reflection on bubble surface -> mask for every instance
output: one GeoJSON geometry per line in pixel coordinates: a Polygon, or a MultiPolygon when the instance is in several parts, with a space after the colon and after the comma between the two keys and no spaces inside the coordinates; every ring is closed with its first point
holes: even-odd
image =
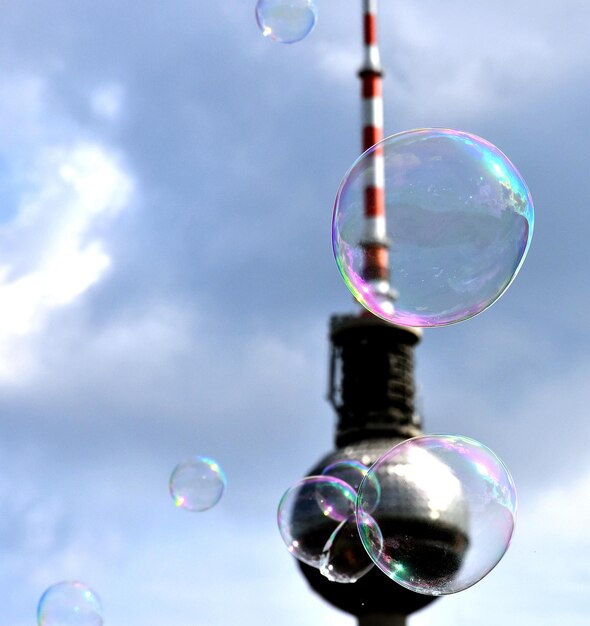
{"type": "Polygon", "coordinates": [[[283,495],[278,507],[277,520],[280,533],[290,553],[299,560],[313,567],[320,568],[325,560],[324,549],[333,532],[339,527],[342,522],[354,515],[357,492],[343,481],[329,476],[312,476],[300,480],[283,495]]]}
{"type": "Polygon", "coordinates": [[[281,43],[295,43],[309,35],[315,26],[317,19],[317,11],[315,0],[259,0],[256,6],[256,18],[263,35],[281,43]]]}
{"type": "Polygon", "coordinates": [[[48,588],[39,600],[37,611],[37,618],[38,626],[102,626],[103,622],[102,606],[99,598],[86,584],[76,581],[64,581],[56,584],[48,588]]]}
{"type": "MultiPolygon", "coordinates": [[[[343,521],[334,531],[324,547],[322,564],[320,568],[321,573],[331,581],[341,583],[354,583],[374,567],[374,562],[369,557],[360,540],[355,516],[351,516],[343,521]]],[[[363,527],[364,531],[370,539],[372,545],[378,550],[383,541],[379,527],[370,515],[363,515],[363,527]]]]}
{"type": "MultiPolygon", "coordinates": [[[[358,461],[354,460],[339,460],[331,463],[323,469],[322,474],[332,476],[341,479],[352,487],[356,492],[368,472],[369,468],[358,461]]],[[[370,507],[376,508],[380,497],[379,484],[374,475],[371,475],[364,489],[365,511],[370,512],[370,507]]]]}
{"type": "Polygon", "coordinates": [[[380,318],[403,325],[422,327],[443,326],[470,318],[493,304],[509,286],[519,270],[530,245],[533,231],[534,211],[531,197],[523,178],[504,154],[489,142],[469,133],[445,129],[421,129],[401,133],[387,138],[363,154],[344,177],[336,197],[332,224],[333,248],[338,267],[348,287],[360,303],[380,318]],[[390,273],[389,281],[368,279],[365,267],[372,240],[382,229],[383,254],[390,273]],[[374,207],[367,206],[367,195],[374,184],[384,189],[385,200],[383,215],[374,207]],[[390,296],[392,286],[398,294],[394,301],[390,296]]]}
{"type": "Polygon", "coordinates": [[[374,475],[380,484],[381,498],[377,507],[371,511],[371,519],[379,526],[383,539],[376,543],[373,531],[365,522],[364,481],[359,488],[357,504],[357,522],[362,542],[375,564],[392,579],[410,590],[430,595],[450,594],[468,588],[483,578],[500,560],[508,548],[514,528],[516,512],[516,491],[510,474],[500,459],[484,445],[470,438],[446,435],[416,437],[399,444],[383,455],[370,469],[365,480],[374,475]]]}

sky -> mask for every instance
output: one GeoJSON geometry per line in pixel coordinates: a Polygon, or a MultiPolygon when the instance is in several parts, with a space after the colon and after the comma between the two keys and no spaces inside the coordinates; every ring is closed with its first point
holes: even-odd
{"type": "MultiPolygon", "coordinates": [[[[358,310],[339,275],[331,250],[330,223],[336,187],[360,150],[360,105],[357,72],[362,59],[360,0],[318,0],[319,24],[307,39],[287,47],[262,37],[255,22],[253,0],[130,1],[0,0],[0,594],[4,625],[34,625],[37,601],[47,587],[62,580],[82,579],[102,597],[107,626],[218,626],[258,624],[352,626],[354,619],[329,607],[308,590],[276,529],[276,507],[282,493],[331,449],[335,418],[326,401],[329,316],[358,310]],[[176,463],[195,453],[216,458],[229,481],[222,501],[207,513],[191,514],[173,507],[167,480],[176,463]]],[[[588,454],[590,390],[588,163],[590,92],[590,5],[584,0],[497,2],[381,0],[379,30],[383,60],[386,134],[419,127],[449,127],[482,135],[506,153],[525,177],[536,205],[535,233],[529,255],[509,291],[489,310],[459,325],[426,331],[416,354],[420,405],[426,431],[470,435],[492,448],[510,467],[519,492],[519,518],[513,542],[503,561],[477,586],[436,602],[410,619],[411,626],[543,626],[587,624],[590,611],[590,458],[588,454]]]]}

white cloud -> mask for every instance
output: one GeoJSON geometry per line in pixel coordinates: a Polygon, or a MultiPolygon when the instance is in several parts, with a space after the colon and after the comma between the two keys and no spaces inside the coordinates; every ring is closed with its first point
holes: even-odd
{"type": "Polygon", "coordinates": [[[361,57],[358,49],[336,43],[327,44],[320,41],[317,45],[317,51],[321,72],[327,79],[341,84],[339,88],[350,85],[351,79],[360,67],[361,61],[361,57]]]}
{"type": "Polygon", "coordinates": [[[99,144],[80,143],[67,147],[44,147],[26,174],[27,188],[22,190],[15,218],[0,229],[0,335],[0,378],[11,378],[22,371],[12,358],[20,347],[14,343],[20,338],[40,330],[52,309],[68,305],[100,279],[111,264],[103,239],[95,231],[117,215],[129,202],[133,187],[133,180],[113,154],[99,144]]]}
{"type": "Polygon", "coordinates": [[[21,154],[23,144],[28,144],[31,138],[43,136],[44,127],[41,122],[42,114],[46,100],[45,83],[40,77],[33,75],[12,75],[8,69],[0,82],[0,136],[2,140],[2,151],[9,147],[12,156],[21,154]]]}
{"type": "MultiPolygon", "coordinates": [[[[302,125],[290,117],[263,160],[244,159],[246,153],[225,132],[242,107],[261,105],[249,97],[268,84],[285,96],[288,85],[304,85],[314,71],[357,90],[354,73],[360,63],[360,3],[325,0],[314,40],[320,50],[335,26],[347,30],[319,58],[304,52],[306,43],[290,48],[265,47],[264,56],[296,59],[286,75],[282,59],[274,73],[249,51],[258,33],[249,7],[185,2],[163,15],[113,3],[71,10],[67,2],[24,4],[8,12],[20,16],[21,30],[3,18],[6,57],[0,84],[0,152],[10,155],[10,178],[20,172],[15,215],[0,233],[0,316],[6,303],[8,337],[0,329],[0,368],[13,385],[35,360],[44,368],[34,385],[3,395],[3,441],[23,437],[45,442],[51,464],[40,463],[33,468],[6,462],[5,521],[9,533],[26,529],[19,542],[7,545],[9,623],[20,626],[34,613],[33,580],[40,589],[64,576],[84,576],[104,597],[109,624],[146,623],[205,624],[234,623],[236,606],[244,623],[254,623],[262,612],[277,623],[345,623],[343,617],[313,597],[284,552],[268,552],[276,530],[259,537],[244,529],[243,518],[272,519],[272,507],[260,508],[272,479],[273,486],[305,471],[318,448],[328,448],[332,417],[320,399],[325,385],[325,329],[311,337],[292,336],[295,325],[288,316],[275,320],[260,291],[248,301],[238,299],[225,284],[221,292],[233,304],[231,327],[195,322],[195,308],[206,307],[210,286],[196,287],[193,299],[169,286],[137,303],[135,320],[92,310],[90,323],[69,306],[106,275],[110,259],[107,231],[132,194],[130,175],[103,142],[92,143],[92,125],[104,132],[108,123],[123,121],[126,105],[136,105],[135,125],[107,128],[110,137],[158,174],[145,183],[176,189],[180,198],[194,198],[199,186],[213,183],[225,194],[234,186],[223,166],[226,158],[253,188],[263,182],[295,193],[289,180],[268,175],[279,143],[289,150],[302,142],[302,125]],[[162,457],[215,442],[235,471],[229,473],[232,526],[208,525],[213,518],[189,519],[181,531],[163,515],[153,515],[156,498],[146,485],[165,481],[162,457]],[[186,110],[203,111],[203,126],[214,125],[215,140],[230,150],[208,153],[204,135],[186,110]],[[223,178],[221,185],[186,158],[186,147],[204,152],[223,178]],[[246,332],[240,323],[241,308],[257,308],[267,334],[246,332]],[[81,466],[97,465],[73,491],[87,500],[64,497],[64,479],[81,474],[81,466]],[[133,603],[149,584],[164,600],[154,608],[133,603]],[[23,64],[48,70],[42,79],[14,75],[23,64]],[[238,75],[245,77],[239,99],[227,89],[238,75]],[[205,94],[216,100],[211,110],[205,109],[205,94]],[[340,21],[335,25],[327,9],[329,4],[340,21]],[[120,87],[113,75],[129,77],[120,87]]],[[[442,601],[410,624],[587,624],[588,604],[574,616],[564,606],[583,605],[587,590],[587,544],[580,532],[587,524],[588,478],[578,480],[586,426],[563,438],[558,433],[572,430],[571,415],[585,416],[588,369],[547,374],[568,366],[567,347],[554,340],[556,307],[538,306],[537,327],[543,325],[543,335],[518,328],[497,334],[494,318],[485,316],[490,336],[468,335],[463,372],[451,338],[429,371],[433,386],[425,391],[442,424],[494,430],[497,440],[526,442],[514,461],[539,477],[539,498],[521,493],[521,520],[506,560],[475,589],[442,601]],[[567,457],[572,489],[546,485],[551,479],[567,475],[555,468],[567,457]],[[541,380],[535,363],[547,361],[541,380]]],[[[450,114],[503,121],[503,109],[524,103],[532,112],[546,91],[587,67],[587,2],[532,0],[486,4],[458,0],[456,2],[382,3],[381,36],[388,82],[396,101],[386,123],[400,127],[410,116],[432,126],[450,114]]],[[[252,229],[261,216],[245,210],[252,205],[236,201],[236,214],[245,215],[233,240],[255,241],[263,249],[268,229],[252,229]]],[[[213,229],[186,234],[219,242],[220,260],[228,247],[230,216],[216,215],[213,229]]],[[[311,117],[331,109],[346,92],[338,90],[321,98],[322,111],[305,111],[311,117]]],[[[178,207],[162,203],[164,215],[153,224],[179,218],[178,207]]],[[[310,181],[324,171],[295,162],[310,181]]],[[[333,114],[335,133],[357,135],[333,114]]],[[[142,274],[130,277],[140,285],[152,278],[141,268],[142,274]]],[[[245,284],[260,284],[244,265],[245,284]]],[[[274,128],[275,110],[259,123],[274,128]]],[[[555,125],[555,117],[542,118],[546,128],[555,125]]],[[[153,254],[154,247],[144,246],[137,254],[153,254]]],[[[309,302],[318,297],[318,289],[309,289],[309,302]]]]}
{"type": "Polygon", "coordinates": [[[114,121],[119,118],[123,108],[124,100],[124,91],[122,85],[115,83],[110,83],[97,87],[90,97],[91,108],[97,116],[109,121],[114,121]]]}
{"type": "MultiPolygon", "coordinates": [[[[545,545],[553,550],[555,557],[556,548],[559,552],[566,546],[575,551],[582,548],[590,548],[590,535],[588,531],[590,524],[590,466],[585,466],[581,459],[577,466],[578,474],[571,476],[567,482],[562,479],[558,482],[551,478],[551,471],[543,480],[545,488],[541,490],[529,513],[525,510],[523,516],[530,526],[531,535],[529,541],[538,545],[545,545]]],[[[559,459],[557,450],[555,461],[559,459]]],[[[548,468],[550,470],[551,461],[549,459],[548,468]]]]}

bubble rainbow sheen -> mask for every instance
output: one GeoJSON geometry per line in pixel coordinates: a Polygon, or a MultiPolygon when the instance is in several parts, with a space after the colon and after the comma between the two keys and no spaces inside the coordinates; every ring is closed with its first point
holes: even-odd
{"type": "Polygon", "coordinates": [[[78,581],[64,581],[49,587],[40,598],[37,609],[37,620],[38,626],[103,626],[103,611],[101,602],[96,593],[83,583],[78,581]]]}
{"type": "Polygon", "coordinates": [[[403,132],[386,138],[361,155],[343,178],[336,196],[332,225],[332,243],[337,264],[346,284],[357,300],[372,313],[388,321],[405,326],[426,327],[444,326],[468,319],[489,307],[503,294],[518,273],[530,246],[534,223],[533,202],[525,181],[507,157],[488,141],[469,133],[447,129],[427,128],[403,132]],[[388,257],[389,281],[369,281],[362,276],[365,258],[373,233],[365,202],[368,185],[384,186],[385,200],[385,241],[388,257]],[[392,290],[397,293],[394,299],[386,295],[392,290]]]}
{"type": "MultiPolygon", "coordinates": [[[[355,460],[345,459],[336,461],[331,463],[322,470],[322,475],[326,475],[338,478],[349,485],[357,492],[362,481],[368,472],[369,468],[363,464],[355,460]]],[[[373,501],[373,508],[377,506],[380,498],[379,484],[372,474],[367,483],[365,483],[364,495],[365,499],[365,510],[370,513],[369,500],[373,501]]]]}
{"type": "Polygon", "coordinates": [[[223,495],[227,483],[225,475],[219,464],[212,459],[204,456],[194,456],[180,463],[174,468],[169,481],[169,492],[176,506],[191,512],[198,512],[208,510],[217,504],[223,495]]]}
{"type": "Polygon", "coordinates": [[[256,20],[263,35],[277,42],[289,44],[297,42],[308,36],[314,28],[317,21],[317,11],[315,0],[258,0],[256,7],[256,20]]]}
{"type": "Polygon", "coordinates": [[[500,459],[486,446],[468,437],[449,435],[428,435],[407,440],[390,449],[371,467],[359,489],[356,510],[358,530],[363,544],[373,562],[391,579],[412,591],[433,596],[456,593],[474,585],[488,574],[501,560],[509,546],[515,525],[517,503],[515,486],[509,471],[500,459]],[[379,482],[381,495],[378,505],[374,508],[372,477],[379,482]],[[365,480],[370,496],[365,501],[365,480]],[[375,526],[379,526],[380,534],[375,532],[375,526]],[[366,511],[366,504],[371,511],[369,516],[366,511]]]}
{"type": "Polygon", "coordinates": [[[315,568],[322,568],[326,559],[325,548],[333,534],[344,522],[354,516],[357,493],[351,486],[338,478],[323,476],[310,476],[300,480],[285,492],[278,505],[277,521],[280,534],[290,553],[299,560],[315,568]]]}
{"type": "MultiPolygon", "coordinates": [[[[354,583],[374,567],[374,563],[368,555],[360,540],[357,528],[356,517],[354,514],[339,525],[332,534],[324,547],[323,554],[323,559],[320,569],[321,574],[332,582],[345,583],[354,583]]],[[[363,527],[372,544],[378,546],[383,540],[379,527],[374,522],[370,515],[366,515],[363,519],[363,527]]]]}

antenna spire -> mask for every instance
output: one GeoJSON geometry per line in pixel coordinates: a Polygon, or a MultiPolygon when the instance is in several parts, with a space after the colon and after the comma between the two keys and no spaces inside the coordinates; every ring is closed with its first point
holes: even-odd
{"type": "MultiPolygon", "coordinates": [[[[361,243],[364,252],[363,269],[363,278],[370,283],[375,292],[391,301],[395,300],[395,293],[391,288],[389,281],[389,243],[386,230],[385,180],[383,151],[376,148],[369,158],[374,162],[367,170],[364,183],[364,206],[365,228],[361,243]]],[[[364,152],[383,139],[384,134],[383,129],[384,124],[382,84],[383,71],[381,66],[379,49],[377,39],[377,0],[363,0],[364,63],[359,72],[362,89],[362,148],[364,152]]]]}

